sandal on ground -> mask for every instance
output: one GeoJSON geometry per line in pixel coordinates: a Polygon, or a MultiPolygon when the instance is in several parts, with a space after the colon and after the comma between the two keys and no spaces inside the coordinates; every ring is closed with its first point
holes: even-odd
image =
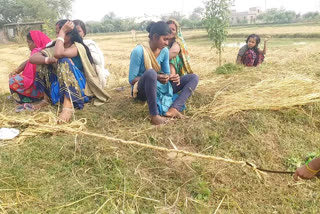
{"type": "Polygon", "coordinates": [[[15,111],[16,112],[18,113],[23,111],[26,110],[30,111],[34,111],[33,106],[32,104],[28,103],[23,103],[25,104],[20,104],[16,106],[15,111]]]}
{"type": "Polygon", "coordinates": [[[70,108],[63,108],[60,114],[59,113],[58,124],[67,123],[70,121],[74,112],[74,110],[70,108]]]}
{"type": "Polygon", "coordinates": [[[15,112],[18,113],[24,111],[24,105],[22,104],[20,104],[15,107],[15,112]]]}

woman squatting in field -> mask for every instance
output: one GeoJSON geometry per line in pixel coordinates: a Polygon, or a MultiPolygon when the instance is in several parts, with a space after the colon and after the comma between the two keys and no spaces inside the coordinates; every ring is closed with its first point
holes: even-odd
{"type": "Polygon", "coordinates": [[[78,32],[74,26],[73,22],[68,20],[60,20],[56,25],[56,31],[57,39],[53,44],[40,52],[36,53],[29,59],[30,63],[35,64],[39,66],[36,76],[35,84],[38,90],[45,93],[44,98],[41,102],[34,106],[35,109],[39,109],[47,105],[51,102],[54,104],[60,102],[64,105],[59,116],[59,122],[68,122],[71,118],[75,108],[80,109],[84,108],[84,103],[89,102],[93,97],[97,98],[94,104],[100,104],[106,101],[109,97],[102,89],[96,73],[92,65],[93,60],[89,50],[84,43],[78,32]]]}
{"type": "MultiPolygon", "coordinates": [[[[38,101],[43,98],[43,93],[39,92],[36,88],[34,83],[36,74],[36,65],[32,64],[27,60],[24,62],[10,74],[9,85],[11,93],[15,93],[19,95],[19,100],[15,100],[20,103],[27,103],[34,102],[38,101]]],[[[45,34],[40,31],[30,31],[27,35],[27,43],[29,48],[31,52],[30,56],[40,51],[45,48],[46,44],[51,41],[45,34]]],[[[18,105],[16,109],[17,112],[25,109],[28,104],[18,105]]]]}

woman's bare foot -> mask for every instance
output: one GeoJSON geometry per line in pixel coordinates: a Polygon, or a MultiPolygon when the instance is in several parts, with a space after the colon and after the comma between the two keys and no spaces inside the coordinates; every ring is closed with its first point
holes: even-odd
{"type": "Polygon", "coordinates": [[[168,120],[168,119],[159,115],[153,115],[155,116],[151,116],[151,123],[154,125],[158,125],[165,124],[168,120]]]}
{"type": "Polygon", "coordinates": [[[49,105],[49,101],[44,99],[42,100],[38,103],[34,105],[32,105],[32,108],[35,110],[39,110],[44,107],[48,105],[49,105]]]}
{"type": "Polygon", "coordinates": [[[182,114],[175,108],[171,108],[166,112],[165,116],[167,117],[178,118],[182,119],[185,118],[183,114],[182,114]]]}
{"type": "Polygon", "coordinates": [[[59,116],[58,120],[58,124],[67,123],[69,122],[72,117],[72,116],[74,112],[75,111],[71,108],[63,108],[59,116]]]}

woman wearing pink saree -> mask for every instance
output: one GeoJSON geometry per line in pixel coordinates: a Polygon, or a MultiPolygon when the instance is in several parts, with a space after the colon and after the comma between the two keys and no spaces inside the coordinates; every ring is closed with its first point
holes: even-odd
{"type": "MultiPolygon", "coordinates": [[[[31,102],[38,101],[43,97],[43,93],[39,92],[36,88],[34,84],[36,73],[36,65],[29,62],[29,59],[24,62],[10,74],[9,85],[11,93],[17,93],[20,99],[18,102],[23,103],[27,103],[31,102]]],[[[31,56],[45,48],[46,44],[52,41],[45,34],[40,31],[30,31],[27,36],[27,43],[29,48],[31,52],[31,56]]]]}

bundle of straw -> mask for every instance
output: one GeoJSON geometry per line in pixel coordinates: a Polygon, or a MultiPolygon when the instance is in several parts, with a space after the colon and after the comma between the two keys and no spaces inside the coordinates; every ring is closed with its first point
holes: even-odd
{"type": "MultiPolygon", "coordinates": [[[[43,134],[55,134],[61,132],[70,133],[76,132],[83,131],[85,127],[87,121],[84,119],[76,120],[70,123],[58,124],[57,122],[58,118],[54,113],[50,112],[39,112],[32,116],[25,117],[21,116],[10,116],[3,113],[5,112],[0,112],[0,127],[12,127],[19,128],[22,134],[18,138],[18,143],[23,142],[27,138],[38,135],[43,134]]],[[[2,147],[8,144],[2,143],[2,147]]]]}
{"type": "Polygon", "coordinates": [[[291,75],[293,76],[278,77],[264,80],[251,87],[244,88],[238,92],[231,91],[225,92],[218,92],[211,103],[200,108],[195,114],[195,116],[208,116],[214,118],[229,116],[241,111],[252,110],[259,110],[264,109],[277,110],[285,108],[289,108],[295,106],[299,106],[320,101],[320,85],[318,80],[309,78],[309,77],[298,75],[291,75]]]}

